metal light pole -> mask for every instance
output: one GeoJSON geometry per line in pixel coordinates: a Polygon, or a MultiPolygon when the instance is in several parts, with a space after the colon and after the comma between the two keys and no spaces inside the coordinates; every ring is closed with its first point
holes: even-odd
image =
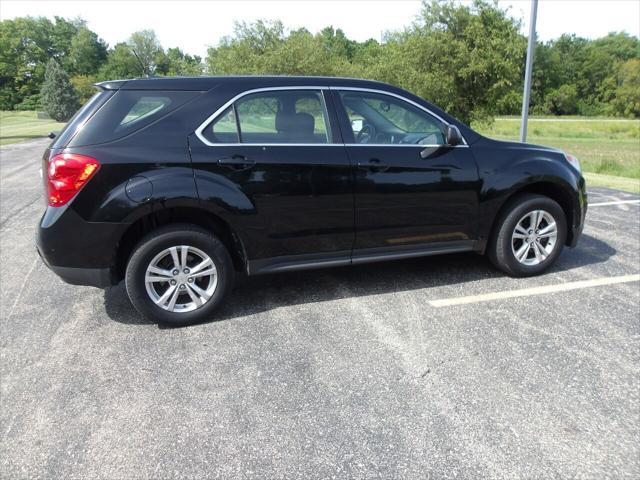
{"type": "Polygon", "coordinates": [[[529,109],[531,82],[534,54],[536,39],[536,26],[537,8],[538,0],[531,0],[531,12],[526,64],[525,73],[523,99],[522,108],[522,117],[520,133],[520,141],[525,143],[527,132],[528,110],[529,109]]]}

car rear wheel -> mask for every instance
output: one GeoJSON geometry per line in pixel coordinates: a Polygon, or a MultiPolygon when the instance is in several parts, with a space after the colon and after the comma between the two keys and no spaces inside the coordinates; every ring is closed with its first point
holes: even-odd
{"type": "Polygon", "coordinates": [[[233,284],[234,271],[232,261],[224,244],[208,231],[192,225],[183,224],[163,227],[150,233],[141,240],[135,248],[128,262],[125,281],[128,294],[135,308],[146,317],[158,322],[177,326],[193,324],[209,319],[230,291],[233,284]]]}
{"type": "Polygon", "coordinates": [[[488,255],[494,265],[511,276],[522,277],[537,275],[548,269],[556,260],[562,251],[566,238],[567,226],[564,212],[558,203],[545,196],[530,194],[526,194],[517,197],[508,204],[498,219],[488,247],[488,255]]]}

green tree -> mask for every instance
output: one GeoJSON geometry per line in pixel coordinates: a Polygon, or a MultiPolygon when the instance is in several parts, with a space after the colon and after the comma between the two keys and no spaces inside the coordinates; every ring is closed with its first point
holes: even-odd
{"type": "Polygon", "coordinates": [[[618,72],[617,85],[615,92],[615,96],[612,102],[612,113],[628,117],[640,117],[640,59],[636,58],[631,58],[622,64],[618,72]]]}
{"type": "Polygon", "coordinates": [[[234,24],[234,37],[223,37],[219,46],[214,48],[209,48],[206,61],[206,70],[211,74],[259,74],[276,73],[269,70],[270,57],[278,46],[284,42],[284,25],[280,22],[271,22],[258,20],[255,24],[247,24],[243,22],[234,24]]]}
{"type": "Polygon", "coordinates": [[[96,93],[96,89],[93,85],[97,82],[96,76],[86,75],[77,75],[70,78],[70,81],[76,91],[78,95],[79,103],[83,104],[96,93]]]}
{"type": "Polygon", "coordinates": [[[141,64],[135,56],[127,43],[118,43],[108,52],[107,61],[100,69],[97,76],[99,80],[108,80],[123,79],[137,77],[144,75],[141,64]]]}
{"type": "Polygon", "coordinates": [[[157,69],[157,73],[170,76],[195,76],[203,74],[203,66],[201,58],[198,56],[193,56],[184,53],[178,48],[169,48],[166,53],[161,56],[158,62],[157,69]]]}
{"type": "Polygon", "coordinates": [[[107,48],[105,43],[93,32],[82,26],[73,37],[71,41],[68,57],[66,64],[70,72],[77,75],[88,75],[95,74],[106,59],[107,55],[107,48]]]}
{"type": "Polygon", "coordinates": [[[127,43],[131,50],[134,56],[139,62],[143,75],[148,76],[155,74],[159,58],[164,54],[163,50],[153,30],[143,30],[132,34],[127,43]]]}
{"type": "Polygon", "coordinates": [[[547,107],[548,112],[555,115],[565,115],[578,113],[578,95],[575,85],[562,85],[562,86],[549,92],[546,97],[547,107]]]}
{"type": "Polygon", "coordinates": [[[423,3],[422,19],[412,27],[399,34],[391,35],[386,45],[380,63],[370,68],[371,76],[406,88],[425,98],[430,99],[465,122],[486,118],[496,113],[499,100],[517,86],[522,84],[521,67],[526,42],[519,32],[520,24],[494,3],[477,0],[470,6],[449,2],[432,1],[423,3]]]}
{"type": "Polygon", "coordinates": [[[49,55],[54,58],[65,68],[71,67],[66,64],[68,54],[71,49],[72,41],[79,29],[86,28],[86,22],[79,18],[71,20],[56,16],[54,22],[48,32],[50,44],[50,48],[49,55]]]}
{"type": "Polygon", "coordinates": [[[47,63],[44,82],[42,86],[42,106],[49,115],[57,121],[67,121],[79,107],[78,95],[70,81],[67,73],[63,70],[55,59],[51,58],[47,63]]]}
{"type": "Polygon", "coordinates": [[[23,17],[0,22],[0,105],[2,109],[12,109],[24,102],[31,104],[36,103],[44,76],[46,62],[53,52],[51,38],[53,24],[46,18],[23,17]]]}
{"type": "MultiPolygon", "coordinates": [[[[29,17],[0,21],[0,109],[38,109],[47,60],[54,58],[69,75],[83,99],[90,95],[92,81],[156,75],[200,75],[204,69],[210,74],[284,74],[354,76],[382,80],[408,89],[432,101],[466,121],[487,118],[495,114],[518,113],[521,104],[525,59],[525,39],[519,32],[520,25],[492,0],[477,0],[471,4],[452,1],[424,0],[421,18],[402,31],[386,33],[383,44],[372,39],[362,42],[351,40],[339,29],[329,26],[314,34],[303,28],[288,32],[281,21],[261,21],[235,24],[233,34],[208,50],[205,62],[176,48],[163,49],[152,30],[144,30],[133,34],[127,43],[121,43],[108,50],[106,46],[82,19],[29,17]]],[[[633,69],[640,60],[640,39],[625,33],[612,33],[595,41],[566,34],[554,40],[536,44],[531,104],[533,112],[572,112],[591,115],[608,114],[630,116],[637,115],[635,105],[636,82],[633,69]]]]}

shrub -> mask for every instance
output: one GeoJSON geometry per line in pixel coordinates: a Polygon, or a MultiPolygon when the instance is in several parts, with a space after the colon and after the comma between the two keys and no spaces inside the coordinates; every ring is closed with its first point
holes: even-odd
{"type": "Polygon", "coordinates": [[[35,94],[27,97],[20,103],[14,106],[14,110],[25,111],[30,111],[37,110],[41,108],[41,94],[35,94]]]}
{"type": "Polygon", "coordinates": [[[71,83],[77,92],[79,97],[80,104],[86,103],[97,91],[93,85],[97,81],[94,76],[86,75],[77,75],[70,79],[71,83]]]}
{"type": "Polygon", "coordinates": [[[550,113],[557,115],[566,115],[575,114],[578,110],[578,96],[576,88],[574,85],[567,85],[565,84],[558,88],[559,89],[552,90],[547,94],[546,99],[547,108],[550,113]]]}

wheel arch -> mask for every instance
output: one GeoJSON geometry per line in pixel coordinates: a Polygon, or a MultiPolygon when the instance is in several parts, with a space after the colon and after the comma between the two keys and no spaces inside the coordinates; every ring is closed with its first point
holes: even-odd
{"type": "Polygon", "coordinates": [[[523,185],[515,189],[508,195],[504,198],[493,219],[489,233],[489,238],[495,234],[498,222],[505,212],[518,197],[524,194],[536,194],[548,197],[557,202],[560,206],[565,214],[567,228],[565,245],[571,245],[573,240],[573,230],[571,227],[577,207],[576,207],[571,189],[567,186],[563,186],[560,182],[546,180],[544,181],[538,181],[523,185]]]}
{"type": "Polygon", "coordinates": [[[219,216],[205,209],[189,206],[176,206],[143,215],[131,224],[127,228],[121,236],[116,248],[115,267],[114,275],[117,282],[124,278],[127,263],[134,248],[142,237],[160,227],[176,223],[187,223],[199,226],[214,233],[224,244],[228,250],[231,257],[236,271],[246,271],[247,257],[243,242],[240,237],[228,223],[219,216]]]}

